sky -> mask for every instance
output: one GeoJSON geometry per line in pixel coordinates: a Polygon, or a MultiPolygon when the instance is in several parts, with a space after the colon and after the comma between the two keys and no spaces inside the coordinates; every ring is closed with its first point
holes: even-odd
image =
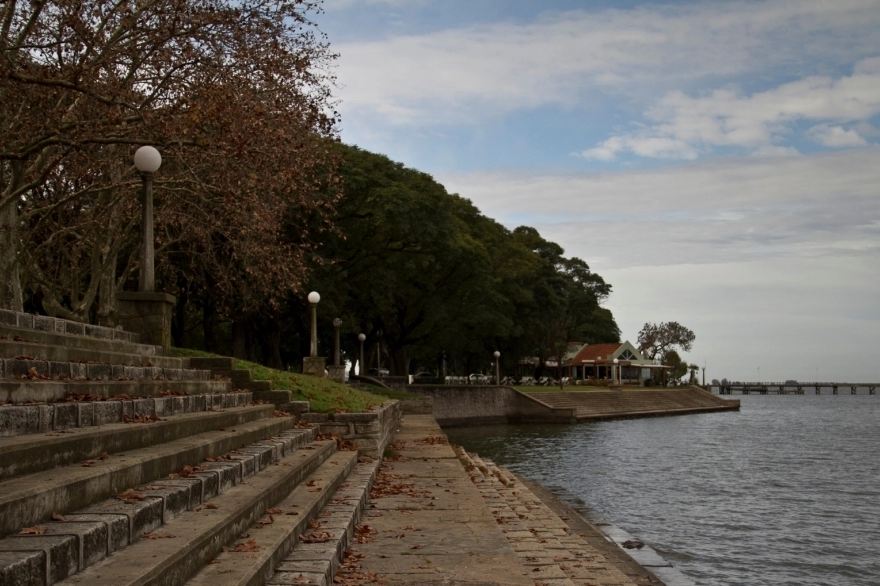
{"type": "Polygon", "coordinates": [[[737,0],[689,2],[535,0],[324,0],[324,13],[313,18],[338,56],[334,67],[341,139],[427,173],[509,228],[527,224],[564,248],[567,256],[583,259],[614,288],[605,306],[612,310],[625,338],[634,343],[644,322],[676,321],[695,331],[696,342],[684,359],[706,367],[706,379],[880,382],[880,33],[880,0],[737,0]]]}

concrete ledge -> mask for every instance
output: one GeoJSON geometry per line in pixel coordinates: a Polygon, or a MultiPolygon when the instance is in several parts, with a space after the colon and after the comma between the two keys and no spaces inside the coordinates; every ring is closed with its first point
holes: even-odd
{"type": "Polygon", "coordinates": [[[160,397],[164,393],[194,395],[221,394],[230,393],[232,384],[225,381],[148,380],[140,381],[54,381],[6,379],[0,381],[0,403],[19,404],[62,402],[72,395],[90,396],[98,400],[103,400],[122,395],[139,398],[160,397]]]}
{"type": "MultiPolygon", "coordinates": [[[[0,478],[5,479],[97,458],[103,453],[120,453],[206,432],[271,417],[274,408],[270,405],[244,406],[226,411],[178,412],[169,411],[162,414],[169,419],[148,423],[122,423],[123,402],[116,401],[103,404],[63,404],[58,406],[82,407],[87,406],[110,407],[107,411],[118,418],[115,422],[96,427],[75,429],[64,434],[52,433],[40,436],[31,435],[8,438],[0,441],[0,478]]],[[[167,399],[158,399],[166,406],[172,402],[167,399]]],[[[0,407],[0,416],[4,413],[10,407],[0,407]]],[[[19,410],[32,407],[14,407],[19,410]]],[[[53,406],[42,406],[51,410],[53,406]]]]}
{"type": "Polygon", "coordinates": [[[118,329],[91,325],[64,319],[0,309],[0,326],[8,326],[45,331],[49,332],[68,333],[105,339],[126,341],[132,343],[139,343],[139,334],[118,329]]]}
{"type": "Polygon", "coordinates": [[[390,441],[392,435],[398,428],[402,414],[402,409],[399,401],[393,400],[384,403],[376,407],[375,411],[356,413],[305,413],[301,416],[304,421],[318,425],[321,433],[337,435],[341,439],[350,442],[356,446],[361,453],[371,457],[379,457],[390,441]]]}

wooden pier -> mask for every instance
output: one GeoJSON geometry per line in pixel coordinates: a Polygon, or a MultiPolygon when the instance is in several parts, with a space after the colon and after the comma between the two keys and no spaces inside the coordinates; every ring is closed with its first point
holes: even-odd
{"type": "Polygon", "coordinates": [[[822,394],[822,389],[830,389],[832,395],[839,395],[840,391],[848,389],[850,395],[857,395],[859,389],[866,389],[868,395],[875,395],[876,389],[880,383],[854,383],[832,382],[799,382],[795,383],[789,382],[784,383],[776,382],[731,382],[726,384],[709,386],[709,390],[720,395],[742,394],[746,395],[751,394],[807,394],[808,390],[814,392],[811,394],[822,394]]]}

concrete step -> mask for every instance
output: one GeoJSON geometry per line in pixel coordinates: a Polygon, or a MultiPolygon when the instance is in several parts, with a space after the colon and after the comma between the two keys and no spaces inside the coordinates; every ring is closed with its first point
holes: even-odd
{"type": "Polygon", "coordinates": [[[337,488],[346,481],[357,462],[357,452],[337,452],[318,470],[275,506],[282,511],[297,511],[300,515],[275,514],[271,523],[259,529],[252,528],[246,537],[239,538],[235,543],[239,547],[243,545],[255,548],[255,555],[235,551],[235,547],[219,554],[193,578],[185,583],[189,586],[236,586],[246,584],[263,584],[272,577],[304,533],[310,533],[316,541],[320,540],[328,544],[332,542],[334,547],[350,538],[355,530],[350,518],[340,517],[332,520],[318,517],[322,510],[331,500],[336,500],[337,488]]]}
{"type": "Polygon", "coordinates": [[[71,397],[85,397],[99,400],[123,396],[130,397],[159,397],[165,394],[203,394],[224,393],[233,389],[232,383],[227,381],[205,380],[184,381],[176,380],[112,381],[99,380],[95,381],[55,380],[5,379],[0,381],[0,403],[20,404],[64,401],[71,397]]]}
{"type": "Polygon", "coordinates": [[[132,366],[155,366],[165,368],[189,369],[189,359],[110,350],[78,348],[61,345],[20,340],[4,339],[0,338],[0,357],[13,358],[24,356],[32,357],[36,360],[60,362],[78,362],[132,366]]]}
{"type": "MultiPolygon", "coordinates": [[[[0,567],[0,574],[15,578],[14,583],[22,583],[21,562],[42,555],[43,575],[33,576],[39,584],[56,582],[100,561],[112,553],[117,554],[143,537],[151,540],[164,532],[159,529],[174,519],[191,519],[202,508],[215,511],[219,506],[213,502],[216,497],[265,473],[272,463],[292,454],[314,439],[314,430],[289,430],[269,439],[226,454],[191,470],[153,481],[146,485],[60,519],[40,526],[38,531],[12,536],[0,541],[0,551],[20,556],[20,563],[0,567]]],[[[305,450],[300,450],[300,460],[296,463],[302,475],[321,463],[305,450]]]]}
{"type": "Polygon", "coordinates": [[[26,378],[41,379],[45,377],[55,380],[80,379],[101,380],[213,380],[214,376],[210,370],[187,368],[182,359],[162,359],[166,361],[177,360],[179,366],[155,366],[151,360],[140,359],[140,364],[135,366],[125,362],[107,362],[85,361],[76,359],[66,360],[43,360],[36,354],[15,352],[11,358],[0,358],[0,379],[26,378]]]}
{"type": "MultiPolygon", "coordinates": [[[[201,396],[202,399],[227,399],[226,403],[207,411],[195,397],[158,399],[152,407],[138,404],[151,399],[125,403],[111,401],[96,404],[64,403],[46,407],[57,409],[55,416],[58,427],[45,433],[0,438],[0,481],[27,474],[98,458],[104,453],[115,454],[159,444],[213,430],[232,427],[248,422],[272,417],[275,408],[271,405],[248,405],[245,401],[238,405],[228,400],[248,400],[248,393],[238,393],[227,397],[223,395],[201,396]],[[84,407],[92,407],[91,426],[65,427],[60,423],[64,420],[76,425],[78,416],[82,424],[84,407]],[[103,418],[101,409],[109,406],[110,417],[103,418]],[[127,407],[131,423],[123,423],[127,407]],[[151,422],[151,415],[164,418],[151,422]],[[93,412],[97,407],[100,417],[96,419],[93,412]],[[202,407],[199,411],[191,407],[202,407]]],[[[41,406],[0,407],[0,420],[9,411],[37,409],[41,406]]]]}
{"type": "Polygon", "coordinates": [[[90,460],[80,465],[70,465],[21,476],[0,482],[0,535],[6,535],[48,520],[54,513],[65,514],[85,507],[143,483],[147,483],[188,466],[196,466],[207,457],[219,456],[231,450],[272,436],[295,427],[295,420],[290,417],[274,417],[244,423],[229,429],[217,429],[151,446],[119,453],[108,453],[105,459],[90,460]]]}
{"type": "Polygon", "coordinates": [[[119,586],[153,584],[176,586],[186,583],[194,574],[221,568],[226,571],[211,575],[212,586],[231,583],[233,578],[254,573],[295,541],[298,527],[302,531],[352,467],[356,457],[355,452],[337,452],[334,441],[318,441],[295,453],[282,459],[259,474],[212,500],[213,508],[206,507],[167,522],[160,533],[174,537],[143,540],[60,583],[67,585],[96,586],[119,586]]]}
{"type": "Polygon", "coordinates": [[[311,528],[300,539],[292,550],[275,568],[275,573],[264,582],[268,586],[309,583],[323,586],[331,584],[336,573],[339,569],[345,552],[351,545],[356,527],[360,522],[381,461],[363,461],[359,462],[317,517],[318,527],[311,528]]]}
{"type": "Polygon", "coordinates": [[[0,309],[0,327],[17,327],[23,329],[53,332],[104,339],[110,339],[138,343],[139,335],[135,333],[125,331],[119,328],[111,328],[91,325],[64,319],[0,309]]]}
{"type": "Polygon", "coordinates": [[[88,351],[124,353],[155,357],[162,357],[164,352],[161,346],[142,344],[112,337],[114,330],[109,330],[111,337],[95,337],[75,333],[39,330],[0,324],[0,334],[6,338],[4,341],[56,346],[88,351]]]}

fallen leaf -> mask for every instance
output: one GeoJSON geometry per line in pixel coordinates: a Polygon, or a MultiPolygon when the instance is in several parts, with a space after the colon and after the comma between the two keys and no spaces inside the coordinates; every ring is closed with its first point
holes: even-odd
{"type": "Polygon", "coordinates": [[[41,525],[25,528],[20,531],[19,534],[24,535],[40,535],[45,533],[45,528],[41,525]]]}

